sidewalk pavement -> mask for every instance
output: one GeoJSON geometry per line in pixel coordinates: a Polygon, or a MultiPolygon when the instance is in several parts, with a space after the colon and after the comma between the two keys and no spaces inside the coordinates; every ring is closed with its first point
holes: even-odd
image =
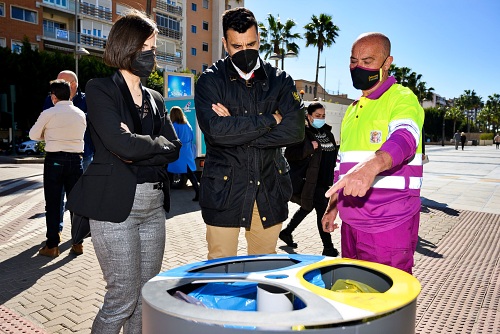
{"type": "MultiPolygon", "coordinates": [[[[414,274],[422,284],[422,291],[418,299],[416,333],[500,333],[500,315],[498,311],[500,295],[500,151],[493,146],[466,147],[464,151],[456,151],[453,146],[427,146],[426,150],[431,160],[424,167],[424,182],[422,192],[421,222],[414,274]]],[[[103,300],[105,286],[91,241],[87,239],[84,244],[84,255],[76,257],[68,253],[71,246],[69,213],[64,216],[66,226],[62,234],[61,256],[54,259],[36,256],[45,239],[45,225],[43,187],[43,164],[19,164],[9,158],[0,156],[0,333],[89,333],[93,319],[103,300]]],[[[172,191],[172,211],[167,218],[167,239],[162,271],[206,259],[205,228],[197,202],[192,202],[193,190],[190,188],[172,191]]],[[[316,229],[315,214],[311,213],[295,232],[294,237],[298,243],[298,249],[288,248],[279,240],[277,253],[321,254],[322,246],[316,229]]],[[[245,240],[241,232],[239,255],[244,255],[245,240]]],[[[336,246],[340,246],[339,233],[334,231],[333,238],[336,246]]],[[[298,207],[294,204],[290,204],[290,216],[298,207]]]]}

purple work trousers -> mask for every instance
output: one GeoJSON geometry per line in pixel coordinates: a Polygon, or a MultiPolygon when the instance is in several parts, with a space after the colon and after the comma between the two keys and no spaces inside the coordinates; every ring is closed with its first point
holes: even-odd
{"type": "Polygon", "coordinates": [[[376,233],[367,233],[353,227],[346,222],[342,222],[341,231],[341,253],[342,257],[369,261],[388,265],[402,270],[412,274],[412,269],[414,261],[414,253],[417,248],[420,211],[412,217],[395,228],[387,231],[376,233]]]}

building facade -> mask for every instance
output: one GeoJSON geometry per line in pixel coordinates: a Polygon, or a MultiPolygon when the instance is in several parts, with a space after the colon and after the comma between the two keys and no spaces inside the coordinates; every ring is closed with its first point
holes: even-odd
{"type": "Polygon", "coordinates": [[[229,0],[52,0],[0,0],[0,46],[9,48],[14,52],[20,52],[24,39],[27,37],[33,49],[71,53],[77,56],[88,53],[98,56],[103,56],[106,40],[113,23],[122,15],[132,9],[137,9],[145,12],[156,21],[159,30],[157,48],[157,62],[159,67],[168,71],[179,71],[189,68],[192,72],[198,74],[223,55],[222,41],[222,30],[220,18],[225,9],[237,6],[244,6],[244,1],[229,0]]]}
{"type": "MultiPolygon", "coordinates": [[[[347,97],[347,94],[342,94],[336,95],[328,93],[323,87],[319,82],[317,87],[318,91],[316,95],[318,100],[334,103],[345,105],[350,105],[354,100],[347,97]]],[[[295,80],[297,90],[302,96],[303,100],[308,101],[312,101],[314,98],[314,90],[315,82],[301,79],[295,80]]]]}

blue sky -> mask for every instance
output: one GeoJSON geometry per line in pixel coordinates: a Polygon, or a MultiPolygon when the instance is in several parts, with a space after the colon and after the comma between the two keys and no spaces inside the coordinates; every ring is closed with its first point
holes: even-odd
{"type": "MultiPolygon", "coordinates": [[[[408,67],[417,73],[422,74],[422,80],[435,89],[435,93],[447,98],[459,97],[466,89],[475,90],[485,103],[489,95],[500,92],[500,0],[382,0],[378,1],[358,0],[311,0],[307,1],[289,0],[245,0],[245,6],[254,13],[258,21],[266,23],[268,13],[283,20],[292,19],[298,24],[293,32],[304,34],[303,26],[310,22],[311,15],[323,13],[331,15],[340,32],[335,44],[325,49],[321,56],[320,65],[324,65],[326,58],[326,88],[330,91],[345,93],[351,98],[357,98],[361,93],[353,88],[348,67],[351,47],[354,40],[362,33],[372,31],[382,32],[391,39],[394,62],[398,67],[408,67]]],[[[295,41],[300,45],[299,57],[285,59],[285,70],[295,79],[303,79],[314,81],[317,51],[313,46],[305,47],[305,39],[295,41]]],[[[320,84],[324,84],[324,70],[320,69],[318,80],[320,84]]]]}

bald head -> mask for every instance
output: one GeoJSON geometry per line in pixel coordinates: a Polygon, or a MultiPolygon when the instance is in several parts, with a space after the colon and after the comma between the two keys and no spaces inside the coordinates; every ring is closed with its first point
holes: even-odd
{"type": "Polygon", "coordinates": [[[57,79],[62,80],[64,80],[70,83],[71,96],[70,99],[73,99],[77,92],[78,84],[78,79],[75,73],[71,71],[67,70],[63,70],[58,74],[57,79]]]}
{"type": "Polygon", "coordinates": [[[357,38],[353,44],[352,48],[354,49],[355,46],[360,43],[365,43],[378,46],[381,49],[382,55],[384,58],[388,57],[391,53],[391,43],[388,37],[381,33],[377,32],[371,32],[362,34],[357,38]]]}

